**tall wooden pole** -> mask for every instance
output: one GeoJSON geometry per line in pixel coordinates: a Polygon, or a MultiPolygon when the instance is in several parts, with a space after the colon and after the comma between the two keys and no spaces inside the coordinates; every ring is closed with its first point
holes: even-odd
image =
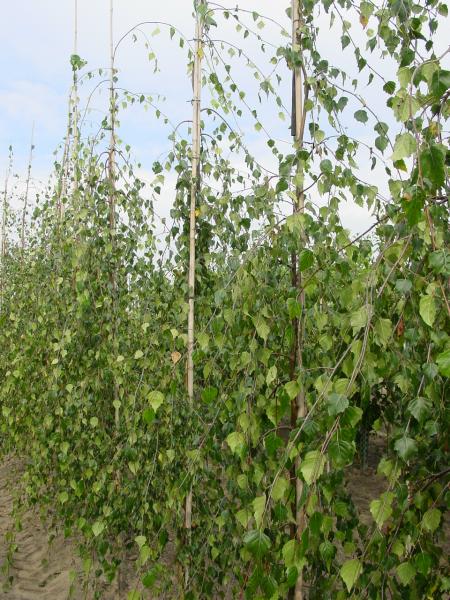
{"type": "MultiPolygon", "coordinates": [[[[79,124],[78,101],[78,69],[74,69],[73,76],[73,88],[72,92],[73,96],[73,140],[72,159],[73,167],[74,189],[75,193],[78,189],[78,168],[77,164],[79,145],[79,129],[78,131],[79,124]]],[[[78,0],[74,0],[74,42],[73,51],[74,55],[78,55],[78,0]]]]}
{"type": "MultiPolygon", "coordinates": [[[[292,133],[297,154],[303,147],[304,127],[305,123],[302,67],[298,58],[293,64],[292,125],[292,133]]],[[[293,282],[298,291],[297,300],[301,307],[301,315],[294,323],[294,333],[293,364],[296,374],[302,374],[303,366],[304,321],[305,297],[303,289],[301,272],[298,268],[297,256],[294,252],[292,263],[293,282]]],[[[304,508],[299,506],[303,491],[303,482],[298,474],[301,460],[297,458],[295,462],[295,520],[296,524],[295,531],[295,536],[299,542],[305,527],[305,513],[304,508]]],[[[292,48],[294,56],[301,57],[302,0],[291,0],[292,38],[292,48]]],[[[303,382],[300,390],[291,407],[291,414],[292,424],[295,428],[298,419],[303,419],[306,415],[307,408],[303,382]]],[[[296,191],[294,207],[294,213],[304,213],[303,172],[301,161],[297,159],[296,186],[296,191]]],[[[303,575],[300,571],[296,584],[294,594],[295,600],[303,600],[304,593],[303,575]]],[[[300,237],[301,246],[306,245],[306,237],[303,232],[300,237]]]]}
{"type": "Polygon", "coordinates": [[[21,248],[22,258],[24,253],[25,243],[25,232],[26,216],[28,207],[29,189],[31,177],[31,172],[33,155],[34,145],[34,134],[35,124],[33,121],[32,128],[29,157],[27,172],[26,187],[25,191],[23,208],[22,212],[21,233],[21,248]]]}
{"type": "MultiPolygon", "coordinates": [[[[207,5],[205,0],[201,0],[196,11],[196,27],[192,77],[193,93],[192,145],[191,166],[190,209],[189,240],[188,301],[189,299],[188,326],[187,369],[187,389],[189,401],[192,405],[194,401],[194,366],[193,357],[195,338],[195,294],[196,248],[196,208],[198,191],[200,186],[201,116],[202,61],[203,55],[203,35],[204,19],[198,7],[207,5]]],[[[192,525],[192,507],[193,491],[191,486],[186,498],[185,509],[185,526],[189,535],[192,525]]]]}
{"type": "Polygon", "coordinates": [[[114,12],[114,1],[110,0],[110,140],[109,149],[108,172],[110,189],[109,196],[109,221],[111,233],[114,236],[115,224],[115,168],[116,136],[115,128],[116,124],[116,105],[114,83],[115,72],[114,65],[114,38],[113,34],[114,12]]]}
{"type": "Polygon", "coordinates": [[[8,197],[8,191],[9,179],[11,175],[13,160],[12,148],[10,145],[9,152],[8,166],[6,171],[4,193],[3,192],[2,215],[2,219],[0,233],[0,310],[2,309],[3,301],[4,277],[4,263],[7,250],[7,225],[9,208],[8,197]]]}

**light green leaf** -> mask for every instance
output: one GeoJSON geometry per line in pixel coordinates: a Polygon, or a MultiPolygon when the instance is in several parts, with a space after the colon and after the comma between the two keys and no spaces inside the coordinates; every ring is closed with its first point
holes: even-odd
{"type": "Polygon", "coordinates": [[[134,358],[137,360],[143,357],[144,355],[143,351],[141,350],[137,350],[134,355],[134,358]]]}
{"type": "Polygon", "coordinates": [[[287,479],[281,476],[277,478],[277,479],[272,489],[272,493],[271,494],[272,498],[276,501],[281,500],[289,488],[289,483],[287,479]]]}
{"type": "Polygon", "coordinates": [[[268,386],[277,378],[277,367],[274,365],[269,368],[269,369],[266,376],[266,382],[268,386]]]}
{"type": "Polygon", "coordinates": [[[436,314],[436,308],[435,301],[433,297],[429,295],[425,295],[420,298],[419,311],[421,316],[424,322],[431,327],[432,327],[435,320],[436,314]]]}
{"type": "Polygon", "coordinates": [[[305,456],[300,466],[300,471],[307,484],[310,485],[320,477],[323,472],[325,463],[325,457],[318,451],[309,451],[305,456]]]}
{"type": "Polygon", "coordinates": [[[302,569],[306,561],[304,558],[301,558],[301,548],[299,542],[295,539],[291,539],[283,546],[282,550],[282,554],[284,563],[287,568],[296,567],[299,572],[302,569]]]}
{"type": "Polygon", "coordinates": [[[263,317],[259,315],[259,316],[253,318],[253,322],[257,332],[260,337],[266,341],[269,335],[270,331],[270,329],[266,321],[263,317]]]}
{"type": "Polygon", "coordinates": [[[414,439],[404,436],[396,441],[394,446],[396,451],[401,458],[406,461],[408,460],[417,453],[417,445],[414,439]]]}
{"type": "Polygon", "coordinates": [[[146,536],[140,535],[142,536],[137,536],[135,539],[135,541],[139,548],[141,548],[145,544],[147,540],[146,541],[146,536]]]}
{"type": "Polygon", "coordinates": [[[374,500],[370,503],[370,511],[373,518],[375,522],[380,530],[383,525],[390,517],[393,511],[392,507],[392,503],[395,495],[391,492],[386,492],[381,495],[380,499],[374,500]]]}
{"type": "Polygon", "coordinates": [[[392,322],[388,319],[383,318],[379,318],[375,324],[374,328],[376,339],[378,343],[381,347],[385,347],[387,344],[392,334],[393,327],[392,322]]]}
{"type": "Polygon", "coordinates": [[[230,448],[233,453],[239,454],[245,443],[245,439],[243,434],[235,431],[231,433],[227,436],[226,441],[230,448]]]}
{"type": "Polygon", "coordinates": [[[450,349],[448,349],[441,353],[436,357],[436,361],[438,368],[439,372],[446,377],[450,377],[450,349]]]}
{"type": "Polygon", "coordinates": [[[369,319],[369,315],[371,315],[371,307],[367,306],[364,306],[359,309],[351,314],[350,318],[350,322],[355,331],[359,330],[367,325],[369,319]]]}
{"type": "Polygon", "coordinates": [[[328,396],[327,402],[328,406],[328,412],[330,416],[335,416],[345,411],[345,410],[349,405],[349,400],[344,394],[333,393],[328,396]]]}
{"type": "Polygon", "coordinates": [[[149,393],[147,397],[150,405],[153,409],[156,412],[161,405],[163,404],[164,400],[164,396],[160,391],[154,390],[149,393]]]}
{"type": "Polygon", "coordinates": [[[242,509],[236,513],[236,518],[241,525],[245,528],[246,528],[249,522],[252,517],[252,512],[248,509],[242,509]]]}
{"type": "Polygon", "coordinates": [[[349,594],[356,583],[362,571],[362,565],[358,559],[352,559],[345,562],[342,566],[340,570],[340,574],[349,592],[349,594]]]}
{"type": "Polygon", "coordinates": [[[301,388],[297,381],[291,381],[287,383],[286,383],[284,387],[290,399],[292,400],[297,397],[298,393],[299,393],[301,388]]]}
{"type": "Polygon", "coordinates": [[[96,521],[92,526],[92,530],[95,537],[97,537],[104,531],[105,527],[105,523],[102,521],[96,521]]]}
{"type": "Polygon", "coordinates": [[[402,585],[408,586],[416,574],[416,571],[413,565],[409,561],[401,564],[396,568],[397,574],[402,585]]]}
{"type": "Polygon", "coordinates": [[[254,511],[254,515],[257,527],[259,528],[261,526],[266,504],[266,498],[265,494],[258,497],[253,500],[252,504],[254,511]]]}
{"type": "Polygon", "coordinates": [[[395,162],[404,158],[411,156],[416,150],[416,140],[411,133],[405,133],[397,136],[394,147],[394,151],[392,157],[392,161],[395,162]]]}

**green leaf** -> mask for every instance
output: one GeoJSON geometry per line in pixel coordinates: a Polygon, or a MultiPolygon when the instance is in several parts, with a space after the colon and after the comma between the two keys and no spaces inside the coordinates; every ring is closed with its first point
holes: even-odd
{"type": "Polygon", "coordinates": [[[355,332],[360,329],[366,327],[369,319],[369,314],[371,314],[371,311],[368,306],[364,306],[357,310],[353,312],[350,316],[350,322],[355,331],[355,332]]]}
{"type": "Polygon", "coordinates": [[[202,400],[206,403],[210,403],[214,401],[217,397],[218,396],[218,392],[217,388],[213,387],[206,387],[202,392],[202,400]]]}
{"type": "Polygon", "coordinates": [[[248,532],[245,536],[243,541],[245,546],[251,553],[255,557],[259,559],[266,554],[269,550],[271,546],[270,538],[259,529],[248,532]]]}
{"type": "Polygon", "coordinates": [[[272,365],[269,369],[266,376],[266,383],[269,387],[271,383],[276,380],[277,376],[277,367],[274,365],[272,365]]]}
{"type": "Polygon", "coordinates": [[[439,354],[436,358],[436,361],[440,374],[446,377],[450,377],[450,348],[439,354]]]}
{"type": "Polygon", "coordinates": [[[395,82],[393,81],[389,81],[384,84],[383,89],[387,94],[391,95],[395,92],[396,86],[395,82]]]}
{"type": "Polygon", "coordinates": [[[307,249],[301,251],[299,257],[299,271],[303,271],[311,267],[314,262],[314,255],[312,251],[307,249]]]}
{"type": "Polygon", "coordinates": [[[370,503],[370,511],[373,518],[379,529],[381,529],[384,523],[389,519],[393,512],[392,503],[395,495],[391,492],[386,492],[381,495],[380,499],[374,500],[370,503]]]}
{"type": "Polygon", "coordinates": [[[340,570],[340,574],[349,592],[349,594],[356,583],[362,571],[362,565],[358,559],[352,559],[345,562],[342,566],[340,570]]]}
{"type": "Polygon", "coordinates": [[[245,439],[243,434],[236,431],[231,433],[227,436],[226,441],[230,448],[233,453],[239,454],[245,444],[245,439]]]}
{"type": "Polygon", "coordinates": [[[423,516],[422,521],[422,525],[428,532],[432,533],[438,528],[441,520],[441,513],[439,509],[435,508],[430,508],[432,509],[427,510],[423,516]]]}
{"type": "Polygon", "coordinates": [[[301,555],[301,547],[299,543],[296,539],[292,539],[285,543],[282,549],[282,554],[285,565],[288,569],[292,567],[296,567],[299,572],[302,569],[306,561],[301,555]]]}
{"type": "Polygon", "coordinates": [[[403,586],[408,586],[415,576],[416,574],[416,570],[413,565],[409,562],[405,562],[397,566],[396,570],[398,577],[403,586]]]}
{"type": "Polygon", "coordinates": [[[349,406],[346,410],[342,418],[341,419],[341,423],[346,426],[350,426],[351,428],[355,428],[358,423],[362,418],[363,411],[360,407],[354,406],[349,406]]]}
{"type": "Polygon", "coordinates": [[[393,331],[393,327],[392,323],[389,319],[379,318],[376,322],[374,327],[375,337],[378,344],[382,347],[386,347],[391,337],[393,331]]]}
{"type": "Polygon", "coordinates": [[[257,527],[259,528],[261,526],[264,513],[266,504],[266,497],[264,493],[262,496],[257,497],[253,500],[252,504],[254,511],[254,515],[257,527]]]}
{"type": "Polygon", "coordinates": [[[328,174],[332,173],[333,168],[332,165],[331,161],[329,159],[325,159],[321,161],[320,166],[320,170],[324,173],[328,174]]]}
{"type": "Polygon", "coordinates": [[[281,500],[289,488],[289,483],[287,479],[281,476],[277,478],[277,479],[272,489],[271,497],[276,501],[281,500]]]}
{"type": "Polygon", "coordinates": [[[389,143],[389,141],[387,137],[383,136],[377,136],[375,140],[375,147],[383,153],[384,151],[387,147],[389,143]]]}
{"type": "Polygon", "coordinates": [[[444,148],[433,143],[429,148],[423,151],[420,156],[420,160],[422,176],[427,179],[432,183],[433,189],[439,188],[443,186],[445,182],[445,163],[446,153],[444,148]]]}
{"type": "Polygon", "coordinates": [[[412,287],[412,283],[410,280],[404,279],[398,279],[395,284],[396,289],[401,293],[406,295],[407,294],[411,291],[412,287]]]}
{"type": "Polygon", "coordinates": [[[105,523],[102,521],[96,521],[92,526],[92,531],[95,537],[97,537],[104,531],[105,527],[105,523]]]}
{"type": "Polygon", "coordinates": [[[432,327],[435,320],[436,314],[436,307],[434,297],[429,295],[425,295],[421,297],[419,305],[419,311],[422,318],[425,323],[431,327],[432,327]]]}
{"type": "Polygon", "coordinates": [[[431,90],[434,96],[440,101],[450,86],[450,71],[441,69],[434,71],[432,79],[431,86],[431,90]]]}
{"type": "Polygon", "coordinates": [[[144,422],[148,425],[150,425],[154,420],[156,415],[154,410],[151,408],[145,408],[142,414],[142,418],[144,422]]]}
{"type": "Polygon", "coordinates": [[[144,355],[143,351],[141,350],[137,350],[134,355],[134,358],[137,360],[143,357],[144,355]]]}
{"type": "Polygon", "coordinates": [[[259,315],[259,316],[253,318],[253,322],[255,327],[258,334],[262,339],[266,341],[268,338],[270,331],[270,329],[267,323],[263,317],[259,315]]]}
{"type": "Polygon", "coordinates": [[[443,249],[438,251],[433,252],[429,255],[428,260],[430,266],[435,273],[444,275],[446,277],[450,277],[450,253],[447,249],[443,249]]]}
{"type": "Polygon", "coordinates": [[[292,298],[288,298],[286,302],[288,312],[290,319],[299,318],[301,315],[302,308],[301,305],[296,299],[292,298]]]}
{"type": "Polygon", "coordinates": [[[416,150],[416,140],[412,134],[408,133],[404,133],[397,136],[392,157],[392,160],[395,162],[404,158],[411,156],[416,150]]]}
{"type": "Polygon", "coordinates": [[[290,399],[291,400],[292,400],[297,397],[298,393],[299,393],[301,388],[298,382],[296,381],[291,381],[287,383],[286,383],[284,387],[290,399]]]}
{"type": "Polygon", "coordinates": [[[310,485],[320,477],[323,472],[326,460],[320,451],[309,451],[305,456],[303,460],[300,465],[300,471],[307,484],[310,485]]]}
{"type": "Polygon", "coordinates": [[[164,400],[164,396],[160,391],[154,390],[149,393],[147,398],[150,405],[156,413],[159,407],[163,404],[164,400]]]}
{"type": "Polygon", "coordinates": [[[331,442],[328,449],[328,454],[334,466],[338,468],[342,468],[352,463],[355,452],[355,443],[344,440],[340,436],[331,442]]]}
{"type": "Polygon", "coordinates": [[[416,397],[409,403],[407,411],[412,414],[419,423],[423,423],[426,418],[430,413],[432,408],[432,402],[426,398],[422,397],[416,397]]]}
{"type": "Polygon", "coordinates": [[[354,117],[356,120],[365,124],[368,120],[368,116],[366,111],[364,110],[359,110],[354,113],[354,117]]]}
{"type": "Polygon", "coordinates": [[[161,570],[161,566],[160,565],[156,565],[146,573],[142,578],[142,584],[143,584],[145,588],[151,588],[154,584],[161,570]]]}
{"type": "Polygon", "coordinates": [[[286,179],[280,179],[277,184],[276,187],[276,193],[280,193],[287,190],[289,187],[289,185],[286,179]]]}
{"type": "Polygon", "coordinates": [[[328,396],[327,402],[328,406],[328,412],[330,416],[335,416],[345,411],[345,410],[349,405],[349,400],[344,394],[333,393],[328,396]]]}
{"type": "Polygon", "coordinates": [[[399,456],[404,460],[407,461],[413,456],[417,453],[417,444],[414,439],[404,436],[396,441],[394,447],[399,456]]]}

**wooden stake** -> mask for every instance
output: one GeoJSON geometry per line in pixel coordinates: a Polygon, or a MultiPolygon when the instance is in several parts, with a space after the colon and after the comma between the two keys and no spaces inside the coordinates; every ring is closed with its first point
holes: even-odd
{"type": "MultiPolygon", "coordinates": [[[[304,319],[305,297],[302,287],[302,281],[301,272],[297,269],[298,262],[296,252],[292,259],[292,269],[293,283],[298,291],[297,299],[301,307],[301,316],[293,322],[295,331],[292,364],[297,375],[303,372],[303,359],[304,319]]],[[[293,64],[293,80],[292,129],[296,152],[302,150],[305,124],[302,69],[301,65],[293,64]]],[[[305,526],[305,511],[299,505],[303,492],[303,481],[297,474],[300,467],[300,461],[297,457],[295,464],[295,520],[296,524],[295,531],[295,536],[300,542],[305,526]]],[[[302,11],[301,0],[291,0],[292,38],[292,49],[294,53],[301,53],[300,41],[302,22],[302,11]]],[[[292,426],[295,427],[298,419],[304,419],[307,411],[305,394],[303,384],[291,407],[291,414],[292,426]]],[[[294,213],[304,213],[303,172],[301,162],[297,160],[296,185],[296,194],[294,208],[294,213]]],[[[300,572],[295,586],[294,595],[294,600],[303,600],[304,596],[303,574],[300,572]]],[[[302,245],[306,245],[306,236],[302,233],[300,239],[302,245]]]]}
{"type": "MultiPolygon", "coordinates": [[[[79,144],[78,116],[79,118],[78,109],[78,69],[75,69],[73,75],[73,87],[72,91],[73,105],[73,138],[72,161],[73,166],[74,188],[75,193],[78,189],[78,179],[77,164],[79,144]]],[[[74,47],[73,52],[76,56],[78,52],[78,0],[74,0],[74,47]]]]}
{"type": "Polygon", "coordinates": [[[33,121],[32,128],[29,158],[27,172],[27,177],[23,208],[22,214],[21,231],[21,247],[22,259],[24,254],[25,242],[25,227],[26,217],[28,205],[29,192],[29,188],[31,177],[32,160],[33,156],[34,144],[34,134],[35,124],[33,121]]]}
{"type": "Polygon", "coordinates": [[[116,109],[114,82],[114,42],[113,31],[114,9],[114,1],[110,0],[110,123],[111,131],[109,149],[108,172],[110,188],[109,203],[109,216],[110,228],[112,235],[115,229],[115,162],[116,140],[115,127],[116,115],[115,117],[116,109]]]}
{"type": "MultiPolygon", "coordinates": [[[[188,290],[189,299],[187,363],[187,387],[189,402],[194,404],[194,368],[193,357],[195,337],[195,276],[196,254],[196,204],[200,181],[201,121],[201,99],[203,44],[203,18],[197,6],[195,43],[192,80],[193,90],[193,109],[192,142],[190,203],[189,253],[188,290]]],[[[192,483],[185,502],[185,527],[189,534],[192,527],[192,511],[193,493],[192,483]]],[[[205,1],[201,0],[198,6],[205,5],[205,1]]]]}
{"type": "Polygon", "coordinates": [[[7,250],[7,225],[9,204],[8,203],[8,191],[9,179],[11,175],[13,160],[12,148],[10,145],[9,150],[8,166],[6,171],[5,180],[2,209],[2,220],[0,232],[1,236],[0,241],[0,310],[2,309],[3,299],[4,275],[4,262],[7,250]]]}

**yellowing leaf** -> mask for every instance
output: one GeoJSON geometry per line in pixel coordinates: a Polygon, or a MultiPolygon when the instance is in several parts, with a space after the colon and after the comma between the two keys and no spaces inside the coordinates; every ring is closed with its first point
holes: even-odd
{"type": "Polygon", "coordinates": [[[177,351],[175,351],[171,353],[171,359],[174,365],[178,363],[181,358],[181,354],[177,351]]]}

